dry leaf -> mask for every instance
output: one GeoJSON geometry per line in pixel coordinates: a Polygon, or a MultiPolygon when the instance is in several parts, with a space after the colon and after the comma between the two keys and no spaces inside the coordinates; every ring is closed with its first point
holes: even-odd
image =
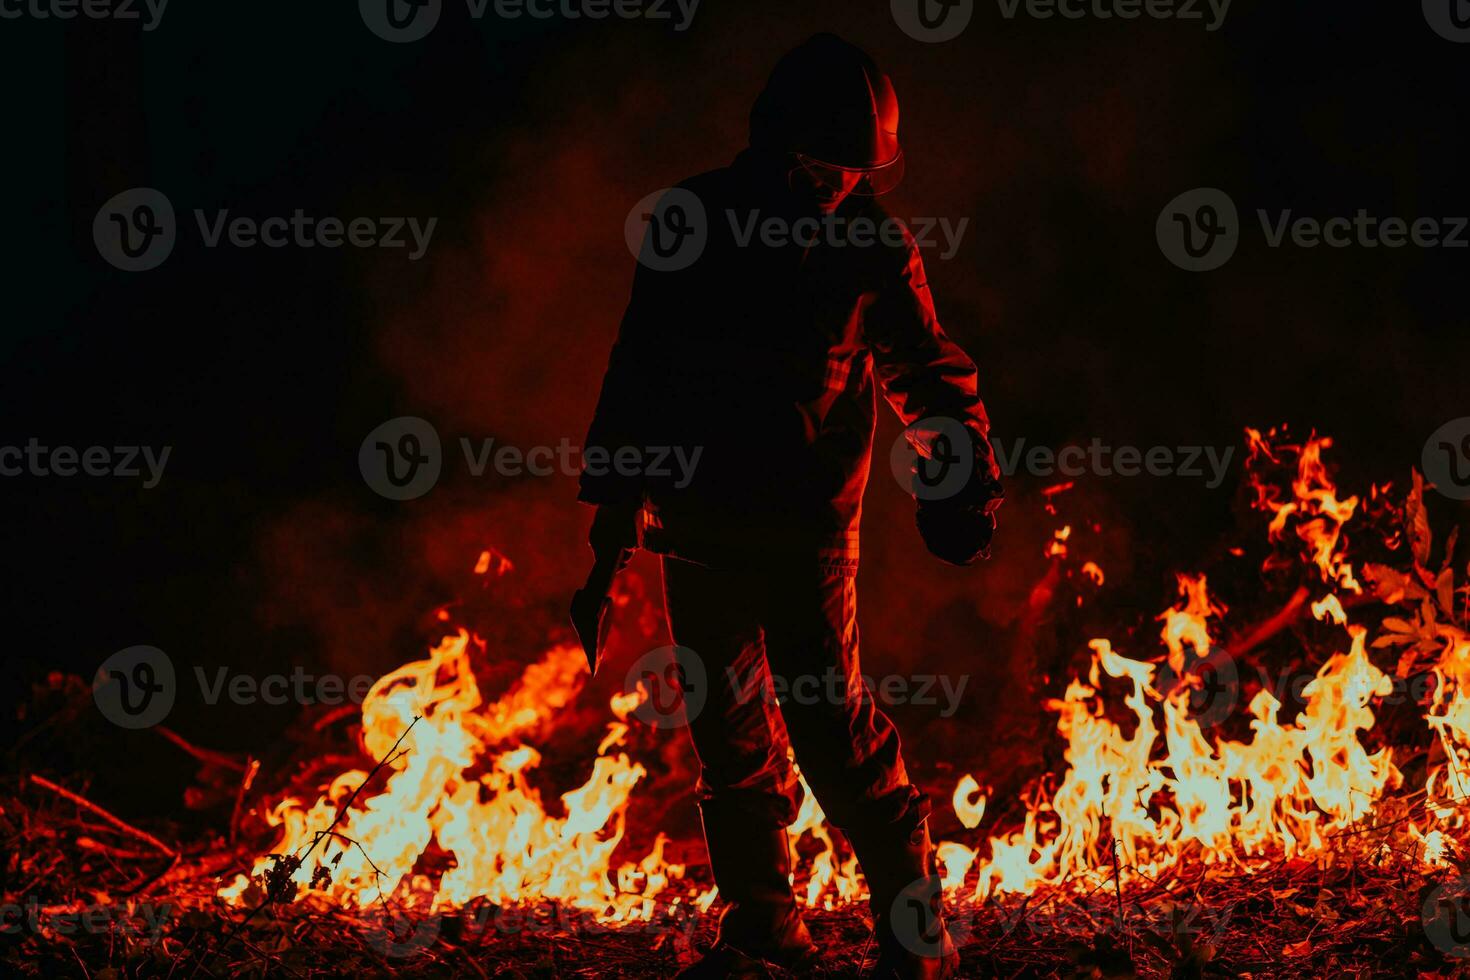
{"type": "Polygon", "coordinates": [[[1421,569],[1427,565],[1432,541],[1427,513],[1423,501],[1424,480],[1416,469],[1413,473],[1413,485],[1405,505],[1405,520],[1415,561],[1421,569]]]}
{"type": "Polygon", "coordinates": [[[1375,597],[1391,605],[1399,603],[1404,597],[1408,581],[1407,577],[1397,570],[1387,565],[1369,563],[1364,566],[1365,577],[1373,584],[1373,593],[1375,597]]]}

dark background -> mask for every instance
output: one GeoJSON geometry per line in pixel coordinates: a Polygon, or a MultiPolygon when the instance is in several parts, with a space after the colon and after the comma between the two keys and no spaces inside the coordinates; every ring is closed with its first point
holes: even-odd
{"type": "MultiPolygon", "coordinates": [[[[11,211],[6,226],[1,444],[172,446],[161,486],[107,478],[3,478],[8,687],[18,705],[52,669],[89,676],[112,651],[143,642],[166,650],[181,670],[383,672],[422,650],[425,612],[462,594],[479,551],[493,545],[515,561],[515,611],[527,640],[490,653],[524,663],[560,634],[563,604],[585,569],[585,513],[571,479],[469,479],[454,441],[462,435],[525,446],[581,440],[632,274],[623,218],[643,195],[728,161],[742,147],[749,106],[779,54],[815,31],[832,29],[867,48],[893,77],[902,103],[909,176],[894,198],[895,213],[971,219],[960,253],[928,269],[946,328],[975,357],[998,437],[1036,444],[1239,445],[1244,425],[1332,433],[1346,485],[1405,480],[1431,430],[1469,412],[1464,250],[1267,248],[1254,209],[1314,216],[1466,216],[1464,85],[1470,50],[1434,35],[1416,4],[1236,3],[1217,33],[1197,21],[1007,21],[987,2],[959,40],[922,45],[895,27],[886,2],[705,0],[687,33],[646,21],[473,20],[452,0],[427,40],[390,45],[368,32],[352,4],[174,3],[151,34],[127,23],[4,21],[11,211]],[[402,250],[202,247],[192,209],[265,216],[437,216],[428,256],[411,264],[402,250]],[[431,419],[447,444],[446,478],[421,501],[394,504],[371,493],[357,470],[358,443],[380,422],[407,413],[431,419]],[[1154,241],[1154,220],[1171,197],[1198,185],[1224,188],[1240,206],[1246,229],[1235,259],[1214,273],[1190,275],[1167,263],[1154,241]],[[105,264],[92,244],[91,221],[104,200],[140,184],[166,192],[180,217],[180,242],[161,268],[131,275],[105,264]]],[[[995,560],[961,572],[927,557],[912,527],[911,504],[878,459],[867,501],[862,581],[865,656],[872,671],[966,671],[976,675],[944,753],[920,749],[917,766],[982,764],[1008,677],[1023,676],[1004,639],[1046,564],[1042,551],[1059,519],[1044,512],[1038,490],[1055,480],[1015,477],[995,560]]],[[[1233,528],[1239,466],[1219,490],[1183,478],[1085,478],[1075,491],[1099,525],[1075,538],[1108,571],[1107,598],[1121,609],[1161,610],[1172,599],[1171,569],[1190,567],[1233,528]]],[[[286,727],[297,709],[201,705],[188,684],[169,725],[210,747],[259,750],[286,727]]],[[[159,750],[153,735],[112,732],[116,747],[138,761],[159,750]]],[[[876,445],[886,451],[898,426],[885,416],[876,445]]]]}

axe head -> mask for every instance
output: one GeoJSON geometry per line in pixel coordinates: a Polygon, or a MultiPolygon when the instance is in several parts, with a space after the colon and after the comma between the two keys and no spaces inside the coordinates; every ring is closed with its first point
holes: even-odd
{"type": "Polygon", "coordinates": [[[600,655],[610,623],[608,612],[611,602],[609,595],[616,572],[632,558],[631,549],[598,555],[585,585],[573,594],[570,611],[572,624],[587,658],[590,671],[595,675],[600,655]]]}
{"type": "Polygon", "coordinates": [[[599,654],[606,637],[609,622],[607,614],[611,601],[608,596],[582,588],[574,593],[571,604],[571,621],[587,659],[590,671],[595,675],[597,669],[599,654]]]}

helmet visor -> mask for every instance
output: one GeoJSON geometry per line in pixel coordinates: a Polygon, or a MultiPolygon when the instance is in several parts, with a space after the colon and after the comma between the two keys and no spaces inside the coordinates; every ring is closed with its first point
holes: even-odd
{"type": "Polygon", "coordinates": [[[861,196],[877,196],[888,193],[898,185],[904,174],[904,159],[901,153],[889,162],[877,167],[851,168],[825,162],[805,154],[797,153],[796,158],[800,166],[812,181],[824,188],[837,193],[846,193],[861,196]]]}

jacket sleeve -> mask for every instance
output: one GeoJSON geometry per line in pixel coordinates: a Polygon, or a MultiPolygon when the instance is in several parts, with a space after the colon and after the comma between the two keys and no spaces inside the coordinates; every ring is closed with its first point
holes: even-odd
{"type": "Polygon", "coordinates": [[[660,387],[656,366],[668,324],[659,298],[661,284],[654,280],[659,275],[640,265],[635,274],[632,295],[610,355],[594,415],[584,442],[584,467],[580,478],[578,500],[591,504],[642,504],[644,486],[642,474],[620,473],[612,458],[620,447],[645,447],[649,420],[654,409],[652,401],[660,387]]]}
{"type": "MultiPolygon", "coordinates": [[[[896,273],[890,274],[865,312],[863,323],[864,336],[874,361],[875,372],[885,396],[906,427],[928,418],[954,419],[964,425],[976,439],[977,457],[989,467],[992,480],[999,477],[989,445],[990,420],[978,392],[977,367],[967,354],[947,336],[939,323],[918,246],[908,235],[906,252],[899,257],[896,273]]],[[[908,431],[916,451],[930,457],[930,440],[936,434],[918,426],[908,431]]]]}

